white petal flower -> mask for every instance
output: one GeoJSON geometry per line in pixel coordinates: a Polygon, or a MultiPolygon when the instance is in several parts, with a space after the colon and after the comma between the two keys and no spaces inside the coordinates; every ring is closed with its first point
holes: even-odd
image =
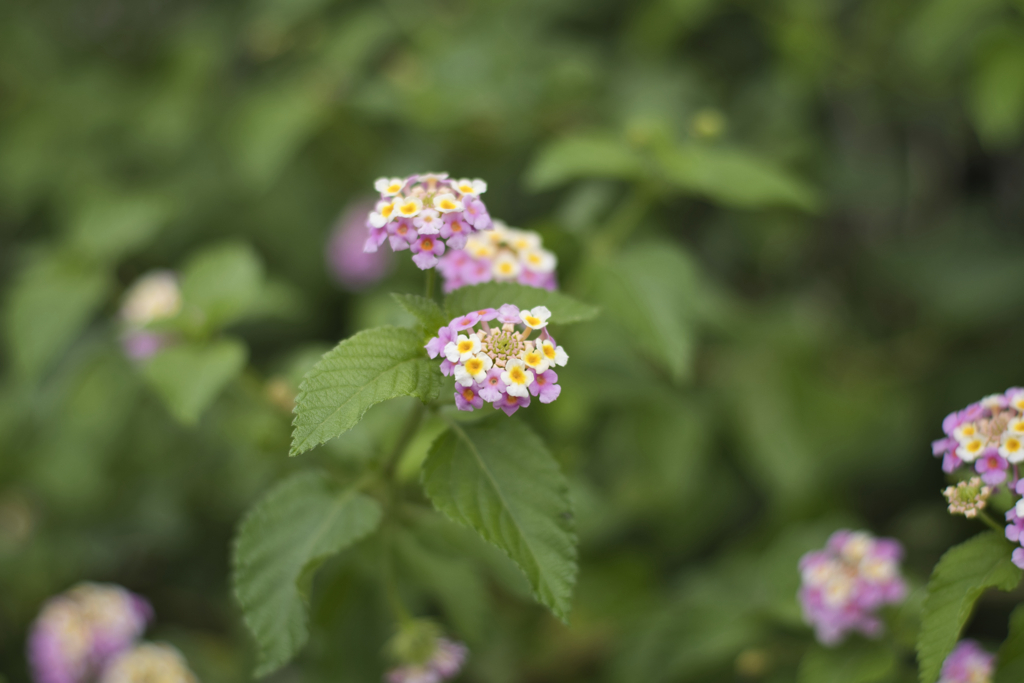
{"type": "Polygon", "coordinates": [[[374,228],[378,228],[382,227],[394,219],[394,200],[382,200],[375,205],[375,210],[370,214],[369,221],[374,228]]]}
{"type": "Polygon", "coordinates": [[[520,254],[520,259],[526,269],[539,273],[549,273],[554,271],[557,265],[557,259],[553,253],[549,251],[539,248],[519,252],[520,254]]]}
{"type": "Polygon", "coordinates": [[[446,192],[436,195],[433,199],[433,208],[443,213],[449,213],[463,210],[463,203],[455,197],[455,195],[446,192]]]}
{"type": "Polygon", "coordinates": [[[550,362],[546,357],[542,349],[535,349],[533,350],[525,350],[520,353],[520,358],[525,364],[528,367],[537,374],[545,372],[550,366],[550,362]]]}
{"type": "Polygon", "coordinates": [[[395,202],[395,213],[400,216],[408,218],[416,216],[423,208],[423,201],[417,197],[396,197],[395,202]]]}
{"type": "Polygon", "coordinates": [[[524,397],[528,395],[528,387],[534,382],[534,373],[526,368],[525,363],[519,359],[512,359],[507,362],[505,366],[505,370],[500,376],[501,381],[506,385],[508,394],[517,397],[524,397]]]}
{"type": "Polygon", "coordinates": [[[393,196],[399,194],[405,186],[406,182],[403,178],[385,178],[383,177],[376,180],[374,186],[377,191],[386,196],[393,196]]]}
{"type": "Polygon", "coordinates": [[[461,194],[473,196],[479,195],[487,190],[487,183],[480,179],[475,179],[471,180],[466,178],[455,181],[454,186],[461,194]]]}
{"type": "Polygon", "coordinates": [[[1022,437],[1024,437],[1024,418],[1014,418],[1009,423],[1007,427],[1007,433],[1022,437]]]}
{"type": "Polygon", "coordinates": [[[1011,463],[1017,464],[1024,461],[1024,438],[1008,433],[1002,436],[1002,442],[999,449],[999,454],[1011,463]]]}
{"type": "Polygon", "coordinates": [[[545,306],[537,306],[531,310],[527,309],[520,312],[520,317],[524,324],[533,329],[541,329],[545,327],[552,313],[545,306]]]}
{"type": "Polygon", "coordinates": [[[567,363],[568,357],[562,345],[557,346],[549,339],[545,339],[541,341],[540,349],[551,364],[564,367],[567,363]]]}
{"type": "MultiPolygon", "coordinates": [[[[483,382],[486,378],[487,373],[493,365],[492,359],[488,356],[484,354],[478,354],[465,361],[464,365],[458,367],[463,367],[465,372],[471,379],[470,385],[474,381],[479,382],[483,382]]],[[[464,384],[464,386],[469,386],[469,384],[464,384]]]]}
{"type": "Polygon", "coordinates": [[[977,459],[985,451],[985,442],[979,438],[974,438],[961,444],[956,450],[956,454],[962,461],[970,463],[977,459]]]}
{"type": "Polygon", "coordinates": [[[126,294],[121,309],[122,318],[131,325],[142,327],[154,321],[174,317],[182,308],[182,296],[176,275],[170,271],[154,271],[137,279],[126,294]]]}
{"type": "Polygon", "coordinates": [[[963,444],[972,440],[978,436],[978,427],[973,423],[965,423],[956,428],[953,433],[954,438],[959,442],[963,444]]]}
{"type": "Polygon", "coordinates": [[[471,386],[475,381],[466,366],[461,364],[454,367],[454,378],[456,382],[465,387],[471,386]]]}
{"type": "Polygon", "coordinates": [[[503,250],[494,260],[492,264],[492,273],[495,278],[501,280],[508,280],[517,278],[521,272],[522,266],[512,254],[508,250],[503,250]]]}
{"type": "Polygon", "coordinates": [[[505,241],[513,248],[518,251],[527,251],[537,249],[541,247],[541,240],[540,235],[535,232],[531,231],[507,228],[505,232],[505,241]]]}
{"type": "Polygon", "coordinates": [[[480,351],[481,345],[480,339],[475,335],[459,335],[454,342],[450,342],[445,348],[446,357],[453,362],[466,362],[480,351]],[[449,347],[453,347],[451,353],[449,353],[449,347]],[[451,357],[454,353],[455,358],[451,357]]]}
{"type": "Polygon", "coordinates": [[[496,253],[496,248],[490,241],[475,234],[470,236],[464,249],[473,258],[490,260],[496,253]]]}

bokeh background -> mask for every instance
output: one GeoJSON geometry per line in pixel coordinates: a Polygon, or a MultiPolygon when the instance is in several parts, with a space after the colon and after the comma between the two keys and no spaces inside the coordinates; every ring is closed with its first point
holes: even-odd
{"type": "MultiPolygon", "coordinates": [[[[524,415],[545,437],[573,483],[582,566],[570,628],[563,627],[523,595],[507,567],[437,520],[407,557],[408,598],[472,647],[467,682],[792,681],[810,637],[796,605],[796,558],[842,524],[897,537],[908,547],[907,572],[919,586],[943,550],[977,529],[947,516],[939,491],[945,480],[928,447],[945,413],[1024,380],[1024,3],[1019,0],[238,0],[41,0],[0,3],[0,273],[4,339],[0,375],[0,680],[25,683],[24,636],[43,599],[82,579],[116,581],[152,599],[158,616],[151,636],[177,644],[205,683],[249,681],[254,654],[229,588],[230,543],[241,515],[275,480],[311,462],[342,472],[386,449],[396,406],[382,405],[353,433],[297,461],[287,459],[291,397],[305,368],[336,341],[366,326],[408,320],[386,293],[422,291],[422,275],[403,253],[386,279],[354,293],[333,274],[325,249],[342,210],[368,197],[375,177],[434,170],[487,179],[491,215],[539,232],[558,255],[564,288],[603,309],[600,320],[564,332],[571,358],[559,402],[524,415]],[[149,268],[182,269],[228,251],[244,264],[220,278],[249,292],[246,313],[225,320],[227,334],[244,342],[249,361],[192,423],[168,407],[167,391],[120,351],[117,311],[124,289],[149,268]]],[[[274,682],[379,680],[390,625],[367,563],[354,551],[327,564],[314,589],[311,645],[274,682]]],[[[990,596],[980,607],[971,635],[998,643],[1014,596],[990,596]]],[[[416,452],[404,472],[415,497],[416,452]]],[[[913,608],[901,617],[912,635],[913,608]]]]}

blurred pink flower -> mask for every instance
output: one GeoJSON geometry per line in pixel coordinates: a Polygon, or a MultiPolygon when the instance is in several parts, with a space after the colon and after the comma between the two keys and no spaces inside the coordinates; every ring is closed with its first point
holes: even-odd
{"type": "MultiPolygon", "coordinates": [[[[373,200],[360,200],[349,205],[336,222],[327,247],[327,259],[330,270],[336,281],[344,288],[351,291],[357,291],[367,288],[385,277],[391,268],[391,256],[386,251],[378,250],[370,252],[364,251],[364,245],[367,240],[366,216],[373,208],[373,200]]],[[[383,230],[377,245],[383,241],[386,234],[383,230]]]]}

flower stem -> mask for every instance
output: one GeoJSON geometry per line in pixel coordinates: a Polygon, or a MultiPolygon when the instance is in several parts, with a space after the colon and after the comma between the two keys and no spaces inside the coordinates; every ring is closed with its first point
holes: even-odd
{"type": "Polygon", "coordinates": [[[979,511],[978,516],[985,524],[994,530],[1001,534],[1005,532],[1005,528],[1001,526],[994,520],[984,511],[979,511]]]}
{"type": "Polygon", "coordinates": [[[429,299],[433,298],[436,276],[436,272],[434,268],[429,268],[426,272],[425,293],[425,297],[429,299]]]}

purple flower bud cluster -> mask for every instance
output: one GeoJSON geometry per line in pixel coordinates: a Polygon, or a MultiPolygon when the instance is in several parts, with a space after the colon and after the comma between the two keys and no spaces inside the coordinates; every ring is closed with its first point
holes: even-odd
{"type": "Polygon", "coordinates": [[[184,657],[177,649],[167,644],[159,643],[143,643],[118,655],[104,671],[97,683],[197,683],[197,679],[190,670],[184,657]]]}
{"type": "Polygon", "coordinates": [[[460,410],[471,411],[482,407],[485,401],[510,416],[521,407],[529,407],[532,396],[547,404],[557,399],[561,391],[554,367],[567,365],[568,356],[546,329],[551,312],[544,306],[521,310],[513,304],[505,304],[498,309],[490,308],[472,312],[454,319],[424,346],[432,359],[442,355],[441,372],[455,377],[455,403],[460,410]],[[530,340],[531,334],[539,329],[540,337],[530,340]],[[517,331],[516,324],[523,326],[517,331]]]}
{"type": "Polygon", "coordinates": [[[826,645],[833,645],[842,641],[848,633],[856,631],[870,637],[878,635],[884,626],[876,613],[882,606],[900,603],[906,597],[907,587],[900,573],[900,563],[903,553],[902,545],[894,539],[877,538],[864,531],[839,530],[832,535],[824,549],[808,553],[801,558],[799,565],[802,581],[798,595],[806,621],[814,628],[818,641],[826,645]]]}
{"type": "Polygon", "coordinates": [[[113,657],[130,647],[143,632],[154,614],[147,600],[116,585],[83,583],[47,601],[34,623],[28,641],[28,657],[35,683],[82,683],[93,680],[113,657]]]}
{"type": "Polygon", "coordinates": [[[540,236],[535,232],[508,228],[502,221],[494,220],[492,230],[470,236],[463,250],[452,250],[444,254],[439,260],[437,268],[444,279],[443,287],[445,292],[451,292],[459,287],[493,281],[510,282],[551,290],[557,289],[556,267],[558,258],[551,252],[543,249],[540,236]]]}
{"type": "Polygon", "coordinates": [[[346,209],[333,228],[327,249],[327,259],[330,270],[337,282],[344,288],[351,291],[361,290],[381,280],[391,268],[391,255],[383,251],[365,252],[363,248],[366,237],[365,223],[367,214],[373,209],[373,203],[365,201],[361,201],[346,209]]]}
{"type": "MultiPolygon", "coordinates": [[[[1024,495],[1024,481],[1020,477],[1018,465],[1024,460],[1024,388],[1014,387],[1001,394],[994,394],[949,415],[944,419],[942,427],[946,436],[933,442],[932,447],[934,456],[943,458],[943,470],[951,474],[965,464],[973,464],[975,470],[987,485],[996,486],[1004,483],[1018,495],[1024,495]]],[[[1015,508],[1007,512],[1005,534],[1010,541],[1024,545],[1024,498],[1017,500],[1015,508]]],[[[1012,554],[1013,563],[1024,569],[1024,548],[1018,547],[1012,554]]]]}
{"type": "Polygon", "coordinates": [[[126,356],[134,360],[143,360],[150,357],[173,341],[168,334],[145,329],[150,323],[171,318],[178,314],[182,306],[182,297],[177,276],[173,271],[163,270],[156,270],[143,275],[129,288],[124,297],[120,311],[123,327],[121,339],[123,349],[126,356]]]}
{"type": "Polygon", "coordinates": [[[468,650],[465,645],[443,638],[438,638],[433,652],[427,661],[420,664],[406,665],[390,670],[386,676],[387,683],[440,683],[456,676],[462,668],[468,654],[468,650]]]}
{"type": "Polygon", "coordinates": [[[421,269],[426,270],[435,266],[446,248],[462,250],[471,234],[491,229],[492,222],[485,206],[479,197],[488,188],[485,181],[477,179],[449,180],[447,173],[429,173],[400,178],[379,178],[374,184],[381,197],[367,219],[366,226],[371,232],[364,245],[364,252],[374,253],[386,239],[394,251],[411,250],[414,262],[421,269]]]}
{"type": "Polygon", "coordinates": [[[943,663],[938,683],[991,683],[995,668],[996,656],[984,650],[975,640],[961,640],[943,663]]]}

